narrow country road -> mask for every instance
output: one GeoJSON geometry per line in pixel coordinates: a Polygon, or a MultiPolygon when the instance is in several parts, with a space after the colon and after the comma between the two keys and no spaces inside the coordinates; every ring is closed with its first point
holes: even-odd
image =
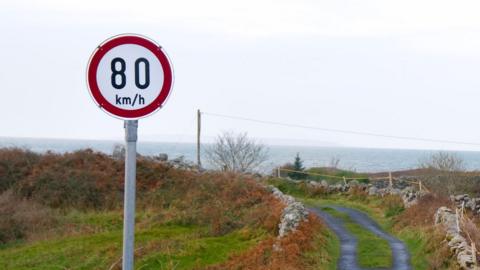
{"type": "MultiPolygon", "coordinates": [[[[330,207],[340,212],[347,214],[353,221],[369,230],[376,235],[388,241],[392,251],[392,257],[393,261],[392,270],[411,270],[409,253],[404,243],[382,230],[378,224],[363,212],[349,208],[329,205],[328,207],[330,207]]],[[[314,213],[325,221],[325,222],[338,237],[340,241],[341,247],[340,257],[337,265],[339,270],[366,270],[360,267],[357,262],[357,239],[345,228],[343,220],[335,217],[317,208],[310,208],[310,211],[314,213]]]]}

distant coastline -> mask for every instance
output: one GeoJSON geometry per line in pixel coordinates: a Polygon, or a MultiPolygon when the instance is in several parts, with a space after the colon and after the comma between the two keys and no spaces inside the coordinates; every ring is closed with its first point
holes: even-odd
{"type": "MultiPolygon", "coordinates": [[[[318,146],[268,145],[269,151],[269,158],[261,170],[266,172],[284,163],[293,161],[294,156],[298,152],[304,161],[307,167],[318,167],[327,166],[332,157],[340,159],[340,168],[371,173],[379,172],[407,170],[416,168],[420,160],[438,151],[432,150],[390,149],[366,148],[318,146]]],[[[88,148],[108,154],[112,153],[114,145],[124,143],[120,140],[88,140],[66,139],[25,138],[0,137],[0,147],[18,147],[28,149],[35,152],[44,152],[49,151],[63,153],[88,148]]],[[[182,156],[188,160],[195,160],[196,148],[194,143],[180,142],[166,142],[140,141],[138,145],[138,152],[143,155],[157,155],[164,152],[171,158],[182,156]]],[[[470,151],[450,151],[464,159],[466,168],[470,170],[480,170],[480,152],[470,151]]]]}

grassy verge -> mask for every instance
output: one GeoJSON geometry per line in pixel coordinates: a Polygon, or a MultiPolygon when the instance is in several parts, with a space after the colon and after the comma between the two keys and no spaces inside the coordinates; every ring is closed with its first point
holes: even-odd
{"type": "MultiPolygon", "coordinates": [[[[0,268],[5,269],[107,269],[117,262],[117,269],[121,255],[122,243],[122,230],[115,224],[109,227],[110,221],[116,220],[116,214],[105,212],[96,214],[90,213],[83,215],[77,213],[69,218],[76,219],[83,225],[89,225],[93,227],[102,228],[101,232],[86,234],[30,243],[18,243],[14,245],[6,246],[0,250],[0,268]]],[[[136,269],[190,269],[218,263],[227,260],[230,255],[243,251],[259,242],[263,237],[263,231],[250,231],[246,229],[239,230],[220,236],[213,237],[206,234],[207,230],[203,227],[195,226],[157,225],[149,228],[137,230],[136,235],[136,269]]]]}
{"type": "Polygon", "coordinates": [[[335,217],[342,219],[347,230],[348,230],[358,239],[358,261],[360,266],[370,268],[376,267],[379,268],[383,267],[386,268],[392,266],[392,253],[388,241],[377,236],[368,230],[356,223],[346,214],[338,211],[330,207],[321,207],[321,209],[335,217]]]}
{"type": "Polygon", "coordinates": [[[303,259],[305,263],[308,267],[306,269],[337,270],[337,262],[340,255],[340,242],[337,236],[331,231],[324,227],[321,231],[317,231],[313,236],[312,249],[307,252],[303,253],[303,259]]]}
{"type": "Polygon", "coordinates": [[[414,269],[429,269],[429,263],[427,257],[432,253],[427,250],[429,250],[428,243],[430,239],[429,232],[420,229],[416,230],[405,229],[397,232],[397,237],[403,241],[407,246],[410,252],[412,265],[414,266],[414,269]]]}

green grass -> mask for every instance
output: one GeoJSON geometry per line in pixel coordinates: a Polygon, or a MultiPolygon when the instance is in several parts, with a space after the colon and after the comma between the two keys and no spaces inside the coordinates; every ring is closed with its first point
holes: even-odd
{"type": "Polygon", "coordinates": [[[307,266],[308,265],[312,267],[307,269],[337,270],[337,262],[340,255],[340,242],[337,236],[331,231],[327,229],[324,229],[314,235],[313,248],[309,251],[303,254],[302,254],[307,266]]]}
{"type": "MultiPolygon", "coordinates": [[[[73,225],[81,229],[87,227],[92,230],[98,232],[103,231],[107,231],[118,230],[122,229],[123,223],[123,216],[121,212],[117,211],[93,212],[83,212],[76,210],[71,210],[63,217],[61,221],[64,225],[64,226],[73,225]]],[[[137,216],[139,215],[137,212],[137,216]]],[[[142,215],[142,213],[139,214],[142,215]]]]}
{"type": "Polygon", "coordinates": [[[302,183],[298,184],[291,181],[287,181],[283,180],[276,178],[278,179],[269,179],[267,183],[276,187],[284,193],[300,198],[305,197],[306,190],[306,186],[302,183]]]}
{"type": "MultiPolygon", "coordinates": [[[[118,214],[105,212],[103,213],[73,213],[65,218],[70,221],[76,220],[78,225],[97,228],[94,233],[85,233],[80,235],[67,237],[61,236],[54,240],[40,241],[29,243],[18,243],[6,246],[0,249],[0,269],[107,269],[121,257],[122,243],[122,234],[121,225],[117,224],[118,214]]],[[[226,260],[230,255],[244,250],[263,239],[264,233],[260,231],[238,230],[223,236],[211,237],[206,235],[206,228],[191,226],[165,225],[156,225],[136,231],[136,269],[188,269],[218,263],[226,260]]]]}
{"type": "Polygon", "coordinates": [[[426,252],[429,239],[429,237],[426,232],[417,230],[411,230],[407,229],[401,231],[397,233],[398,238],[405,242],[411,254],[411,261],[414,268],[416,270],[428,269],[429,264],[426,259],[428,255],[428,252],[426,252]]]}
{"type": "Polygon", "coordinates": [[[329,255],[330,255],[331,259],[327,264],[328,270],[333,270],[337,269],[337,263],[338,259],[340,256],[340,241],[338,238],[332,231],[328,230],[326,235],[325,233],[325,235],[327,240],[326,250],[329,255]]]}
{"type": "Polygon", "coordinates": [[[358,173],[352,171],[337,169],[328,168],[320,167],[314,167],[306,170],[306,173],[307,172],[324,175],[331,175],[335,177],[318,176],[314,175],[308,175],[308,179],[311,180],[317,180],[315,181],[325,180],[331,184],[340,182],[343,183],[343,179],[342,179],[338,177],[355,178],[359,178],[359,182],[367,183],[369,182],[368,177],[367,175],[358,173]]]}
{"type": "Polygon", "coordinates": [[[392,264],[392,253],[388,241],[375,235],[375,234],[356,223],[346,214],[338,211],[330,207],[322,207],[323,210],[331,215],[344,221],[345,228],[353,234],[357,238],[358,242],[357,253],[358,251],[358,262],[361,267],[373,268],[374,267],[380,268],[381,267],[390,267],[392,264]]]}

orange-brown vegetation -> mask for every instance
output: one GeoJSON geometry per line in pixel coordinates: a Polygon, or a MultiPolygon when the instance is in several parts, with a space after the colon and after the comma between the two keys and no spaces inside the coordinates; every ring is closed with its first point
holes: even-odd
{"type": "Polygon", "coordinates": [[[34,202],[25,199],[21,199],[16,196],[10,191],[7,191],[0,194],[0,243],[8,242],[14,240],[22,238],[32,240],[33,238],[37,238],[47,233],[49,228],[55,225],[56,221],[51,209],[34,202]]]}
{"type": "Polygon", "coordinates": [[[318,242],[315,242],[313,235],[317,232],[325,229],[324,225],[316,216],[309,215],[308,220],[300,225],[297,230],[283,238],[279,239],[273,236],[263,241],[257,246],[242,254],[236,255],[231,258],[225,263],[207,268],[211,270],[230,269],[273,270],[283,270],[308,269],[309,263],[302,255],[312,250],[318,242]]]}
{"type": "MultiPolygon", "coordinates": [[[[0,149],[0,179],[2,186],[0,217],[0,243],[33,235],[38,230],[54,226],[55,215],[65,213],[72,209],[81,211],[104,210],[121,210],[123,201],[123,161],[116,160],[107,155],[89,150],[85,150],[62,154],[48,153],[39,155],[22,149],[0,149]],[[38,224],[43,226],[27,225],[38,224]]],[[[137,164],[137,208],[151,210],[152,215],[140,222],[151,224],[157,222],[176,224],[190,224],[208,227],[211,235],[222,235],[242,227],[254,226],[275,235],[283,206],[263,187],[253,178],[236,174],[216,173],[201,173],[173,168],[170,164],[153,161],[139,156],[137,164]]]]}
{"type": "Polygon", "coordinates": [[[258,185],[254,180],[246,178],[233,174],[208,173],[199,175],[189,174],[177,179],[167,178],[152,192],[144,198],[150,201],[149,205],[163,205],[163,219],[173,223],[210,225],[213,235],[221,235],[240,227],[249,226],[261,227],[273,234],[277,228],[283,205],[266,190],[258,185]],[[168,190],[169,195],[165,194],[168,190]]]}
{"type": "Polygon", "coordinates": [[[434,221],[434,216],[438,208],[444,206],[451,207],[452,205],[451,201],[445,197],[433,194],[427,194],[418,199],[418,203],[404,210],[396,219],[396,227],[401,228],[408,226],[423,227],[428,227],[433,225],[434,221]]]}

